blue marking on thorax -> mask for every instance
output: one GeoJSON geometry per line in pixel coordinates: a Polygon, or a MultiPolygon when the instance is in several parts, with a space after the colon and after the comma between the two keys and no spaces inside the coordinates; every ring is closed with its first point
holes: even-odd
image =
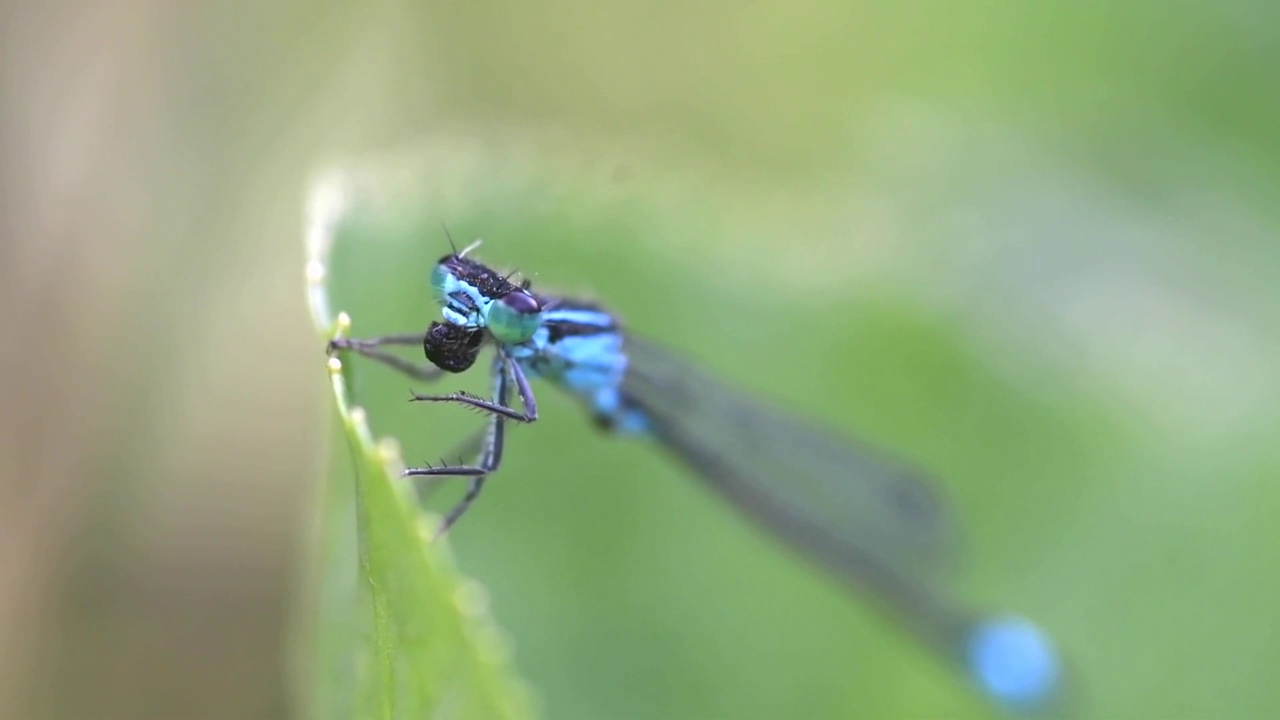
{"type": "Polygon", "coordinates": [[[547,312],[554,320],[543,325],[527,343],[510,347],[508,351],[529,375],[542,377],[562,387],[580,399],[593,414],[606,420],[616,432],[628,434],[645,432],[648,428],[647,419],[642,411],[624,401],[620,390],[627,366],[623,335],[619,332],[607,331],[559,337],[554,343],[549,339],[556,334],[553,325],[558,322],[609,327],[615,323],[608,314],[592,311],[566,310],[547,312]]]}
{"type": "MultiPolygon", "coordinates": [[[[567,304],[562,308],[552,307],[544,312],[542,325],[529,341],[504,348],[510,357],[518,363],[528,376],[545,378],[572,393],[597,417],[605,420],[614,431],[623,434],[644,434],[650,429],[647,415],[639,408],[625,401],[620,390],[627,366],[623,334],[613,330],[617,325],[616,319],[605,311],[567,304]],[[565,332],[565,328],[584,326],[601,330],[576,333],[565,332]]],[[[450,273],[444,278],[442,314],[446,322],[463,327],[478,328],[487,326],[489,313],[495,301],[483,295],[477,287],[450,273]]]]}
{"type": "Polygon", "coordinates": [[[554,342],[550,342],[551,330],[544,324],[529,342],[508,348],[510,353],[530,374],[540,376],[556,382],[575,394],[587,396],[599,389],[620,385],[626,366],[626,358],[622,350],[621,334],[609,332],[563,337],[554,342]]]}
{"type": "Polygon", "coordinates": [[[597,310],[570,308],[558,309],[553,307],[544,312],[544,323],[560,323],[595,326],[605,328],[613,327],[616,323],[615,318],[608,313],[597,310]]]}

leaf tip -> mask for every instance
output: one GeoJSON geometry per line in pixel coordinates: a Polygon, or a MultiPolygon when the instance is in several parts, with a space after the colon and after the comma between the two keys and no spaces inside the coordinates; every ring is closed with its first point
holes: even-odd
{"type": "Polygon", "coordinates": [[[305,272],[308,283],[315,285],[323,284],[326,278],[326,268],[323,262],[319,259],[310,259],[305,266],[305,272]]]}

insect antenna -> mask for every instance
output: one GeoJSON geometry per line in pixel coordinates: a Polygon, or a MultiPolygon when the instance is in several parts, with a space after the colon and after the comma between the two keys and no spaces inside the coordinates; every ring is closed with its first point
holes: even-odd
{"type": "Polygon", "coordinates": [[[455,243],[446,224],[442,220],[441,225],[450,247],[453,254],[458,256],[458,251],[455,243]]]}

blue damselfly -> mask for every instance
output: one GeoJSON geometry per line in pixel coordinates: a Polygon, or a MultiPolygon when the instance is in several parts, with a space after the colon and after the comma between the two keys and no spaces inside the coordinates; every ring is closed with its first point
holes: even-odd
{"type": "Polygon", "coordinates": [[[1062,670],[1052,643],[1034,624],[1018,617],[981,614],[961,603],[939,578],[938,561],[951,548],[952,518],[929,478],[917,469],[870,446],[814,426],[725,385],[703,371],[623,329],[616,317],[595,303],[535,292],[528,281],[517,283],[466,255],[475,245],[440,258],[429,279],[443,317],[424,332],[365,339],[335,339],[329,349],[354,351],[427,382],[470,369],[485,346],[493,347],[491,398],[460,392],[412,396],[414,401],[465,404],[487,415],[485,433],[476,440],[474,463],[406,469],[407,477],[470,477],[466,496],[444,517],[439,533],[451,527],[473,503],[502,460],[506,423],[532,423],[539,418],[531,378],[543,378],[577,398],[598,425],[613,434],[649,437],[748,516],[871,597],[918,638],[959,669],[990,697],[1017,710],[1043,707],[1057,694],[1062,670]],[[385,345],[421,345],[430,364],[416,364],[381,349],[385,345]]]}

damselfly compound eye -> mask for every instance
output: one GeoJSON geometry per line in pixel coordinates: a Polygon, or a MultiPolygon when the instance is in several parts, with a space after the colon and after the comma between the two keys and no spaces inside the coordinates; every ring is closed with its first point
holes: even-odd
{"type": "Polygon", "coordinates": [[[448,286],[449,282],[452,277],[452,273],[445,267],[443,263],[438,263],[434,268],[430,276],[430,284],[434,300],[440,305],[445,305],[448,301],[448,286]]]}
{"type": "Polygon", "coordinates": [[[489,307],[486,323],[489,330],[498,341],[508,344],[518,344],[530,340],[542,323],[542,309],[536,298],[522,290],[515,290],[492,303],[489,307]]]}
{"type": "Polygon", "coordinates": [[[516,312],[526,315],[540,312],[541,309],[536,299],[531,295],[526,292],[520,291],[514,291],[502,298],[501,302],[516,312]]]}

